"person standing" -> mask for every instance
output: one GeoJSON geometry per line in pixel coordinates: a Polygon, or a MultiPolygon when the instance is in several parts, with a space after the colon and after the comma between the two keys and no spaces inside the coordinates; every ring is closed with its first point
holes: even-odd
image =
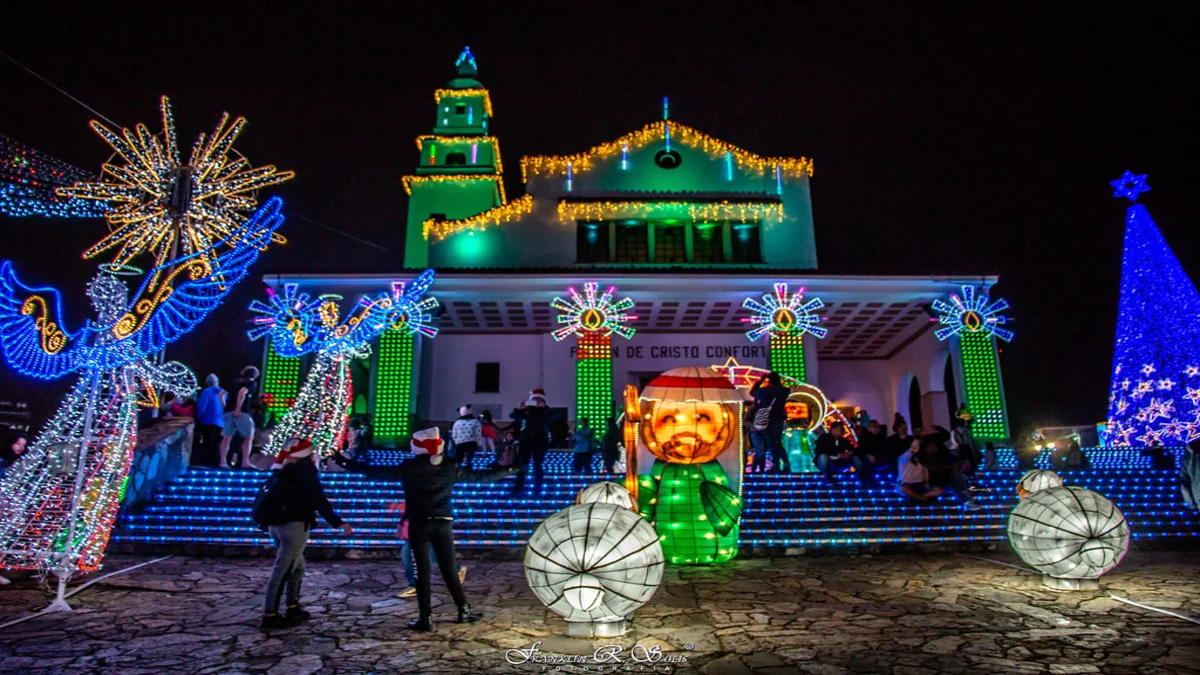
{"type": "Polygon", "coordinates": [[[573,438],[573,471],[578,474],[591,473],[591,463],[597,444],[594,430],[590,428],[588,418],[582,416],[577,422],[577,426],[573,438]]]}
{"type": "Polygon", "coordinates": [[[766,444],[772,460],[772,473],[785,473],[790,471],[787,455],[783,443],[783,433],[786,420],[786,401],[790,392],[788,388],[783,386],[781,376],[776,372],[772,371],[753,386],[750,392],[759,410],[765,409],[769,410],[768,423],[764,432],[766,444]]]}
{"type": "Polygon", "coordinates": [[[539,388],[532,390],[527,401],[519,403],[517,408],[510,413],[511,418],[520,422],[519,451],[516,465],[520,470],[512,494],[520,494],[524,487],[530,463],[533,467],[535,490],[541,491],[544,472],[544,462],[547,449],[548,435],[548,424],[552,413],[546,404],[545,390],[539,388]]]}
{"type": "Polygon", "coordinates": [[[218,450],[221,444],[221,436],[224,426],[224,411],[227,394],[219,385],[219,380],[216,374],[209,374],[205,381],[205,388],[198,394],[196,402],[196,427],[194,434],[192,463],[204,466],[214,467],[218,465],[218,450]]]}
{"type": "Polygon", "coordinates": [[[482,424],[474,415],[470,405],[459,407],[459,417],[453,424],[451,430],[451,437],[455,445],[457,461],[465,468],[470,468],[474,456],[483,440],[482,424]]]}
{"type": "Polygon", "coordinates": [[[240,466],[247,468],[254,438],[255,426],[251,413],[251,409],[258,387],[257,379],[260,371],[254,366],[248,366],[241,371],[241,376],[234,381],[232,389],[235,393],[226,398],[224,425],[219,451],[219,468],[228,468],[228,450],[235,433],[241,437],[241,443],[239,448],[240,466]]]}
{"type": "Polygon", "coordinates": [[[482,440],[480,449],[486,453],[496,454],[497,450],[497,443],[498,429],[489,410],[485,410],[480,417],[481,430],[482,440]]]}
{"type": "Polygon", "coordinates": [[[620,445],[623,439],[623,435],[614,418],[610,416],[606,419],[605,428],[601,444],[601,448],[603,467],[606,472],[611,474],[615,472],[615,465],[620,458],[620,445]]]}
{"type": "Polygon", "coordinates": [[[25,433],[19,432],[15,432],[6,440],[4,445],[0,450],[0,478],[5,476],[8,468],[15,464],[27,450],[28,442],[28,438],[25,433]]]}
{"type": "Polygon", "coordinates": [[[300,607],[300,591],[306,568],[303,552],[318,513],[326,522],[348,534],[353,532],[352,527],[340,518],[327,499],[314,462],[311,440],[294,438],[289,440],[276,458],[272,473],[258,494],[253,509],[253,520],[270,534],[277,551],[273,569],[267,585],[264,614],[260,627],[266,629],[287,627],[310,618],[310,614],[300,607]],[[279,614],[279,603],[286,589],[287,609],[284,615],[279,614]]]}
{"type": "MultiPolygon", "coordinates": [[[[399,537],[403,543],[401,551],[401,562],[407,586],[398,593],[399,598],[409,598],[417,595],[416,581],[417,577],[417,568],[409,534],[409,524],[405,510],[405,504],[402,500],[389,506],[389,510],[401,512],[398,530],[399,537]]],[[[457,573],[460,583],[464,582],[468,567],[460,564],[457,567],[457,573]]],[[[431,547],[431,564],[440,566],[437,560],[436,551],[431,547]]]]}
{"type": "Polygon", "coordinates": [[[442,577],[457,607],[458,623],[474,623],[482,617],[471,609],[458,577],[452,528],[453,517],[452,488],[458,481],[492,482],[513,474],[513,468],[478,472],[470,470],[445,454],[445,445],[438,428],[434,427],[414,433],[410,446],[416,454],[396,466],[373,466],[353,461],[340,454],[333,455],[335,463],[348,470],[375,479],[400,481],[406,498],[406,517],[408,521],[410,541],[417,568],[416,584],[419,608],[419,618],[407,625],[415,631],[430,631],[433,627],[431,615],[431,550],[436,556],[442,577]]]}

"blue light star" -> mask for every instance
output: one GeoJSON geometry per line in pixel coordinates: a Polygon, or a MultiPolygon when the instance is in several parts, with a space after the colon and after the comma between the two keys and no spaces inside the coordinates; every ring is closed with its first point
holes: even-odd
{"type": "Polygon", "coordinates": [[[1136,202],[1141,193],[1149,191],[1151,188],[1146,184],[1147,174],[1136,175],[1127,170],[1121,178],[1110,183],[1115,190],[1113,198],[1126,197],[1132,202],[1136,202]]]}

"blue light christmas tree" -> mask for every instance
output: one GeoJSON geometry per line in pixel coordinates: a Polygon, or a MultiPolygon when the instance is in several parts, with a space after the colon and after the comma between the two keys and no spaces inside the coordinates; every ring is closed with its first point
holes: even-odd
{"type": "Polygon", "coordinates": [[[1120,296],[1108,421],[1109,443],[1115,445],[1182,445],[1200,436],[1200,296],[1143,204],[1136,203],[1140,194],[1149,190],[1145,176],[1128,173],[1113,183],[1115,197],[1126,197],[1133,203],[1127,208],[1120,296]]]}

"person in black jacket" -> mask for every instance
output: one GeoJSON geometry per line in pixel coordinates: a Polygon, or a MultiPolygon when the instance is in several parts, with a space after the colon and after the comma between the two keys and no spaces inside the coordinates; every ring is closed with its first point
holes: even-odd
{"type": "MultiPolygon", "coordinates": [[[[778,372],[771,372],[752,386],[750,393],[758,409],[769,409],[768,426],[761,432],[766,442],[766,448],[771,455],[773,473],[790,473],[789,461],[783,442],[783,433],[786,420],[786,404],[790,390],[782,384],[782,379],[778,372]]],[[[755,463],[760,465],[760,460],[756,456],[755,463]]]]}
{"type": "Polygon", "coordinates": [[[372,466],[350,460],[341,455],[334,455],[334,461],[345,469],[377,479],[400,481],[405,495],[406,517],[409,523],[409,539],[416,560],[419,618],[407,625],[413,630],[428,631],[433,627],[431,618],[430,549],[434,550],[443,579],[457,606],[459,623],[477,622],[482,616],[473,611],[467,601],[457,571],[452,529],[453,514],[452,501],[452,488],[457,481],[491,482],[512,474],[517,469],[509,468],[476,472],[458,464],[456,460],[445,455],[439,429],[435,427],[414,433],[411,444],[416,455],[405,460],[398,466],[372,466]]]}
{"type": "Polygon", "coordinates": [[[840,422],[836,422],[830,427],[828,432],[819,436],[814,449],[815,463],[824,476],[829,486],[836,486],[838,482],[834,474],[839,469],[851,464],[853,457],[853,451],[849,440],[844,437],[846,427],[840,422]]]}
{"type": "Polygon", "coordinates": [[[623,435],[614,418],[610,416],[606,420],[604,433],[602,439],[602,458],[604,471],[608,473],[615,473],[614,467],[620,458],[620,445],[623,439],[623,435]]]}
{"type": "Polygon", "coordinates": [[[264,486],[254,506],[254,520],[268,531],[278,551],[266,591],[265,610],[261,625],[263,629],[286,627],[307,619],[311,616],[299,606],[300,590],[306,567],[303,554],[311,528],[315,525],[317,513],[332,526],[341,528],[348,535],[354,530],[338,516],[327,499],[312,457],[312,442],[295,438],[288,441],[277,457],[273,473],[264,486]],[[286,584],[287,612],[282,617],[277,610],[286,584]]]}
{"type": "Polygon", "coordinates": [[[516,466],[521,469],[511,494],[516,495],[520,494],[524,487],[529,463],[533,464],[535,491],[541,491],[544,472],[544,461],[547,449],[548,437],[548,427],[552,410],[547,406],[544,390],[535,388],[526,402],[522,402],[510,413],[510,417],[521,424],[519,438],[519,452],[516,466]]]}

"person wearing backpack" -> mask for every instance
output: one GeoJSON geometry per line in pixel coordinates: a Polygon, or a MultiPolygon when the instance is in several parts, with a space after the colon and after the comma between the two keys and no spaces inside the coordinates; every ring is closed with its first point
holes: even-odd
{"type": "Polygon", "coordinates": [[[269,533],[277,549],[274,565],[266,590],[264,614],[260,627],[266,629],[287,627],[308,619],[311,615],[300,607],[300,591],[306,567],[303,553],[318,513],[327,522],[347,535],[353,532],[352,527],[340,518],[327,499],[313,459],[311,440],[294,438],[287,442],[276,458],[272,473],[257,495],[253,509],[253,518],[260,528],[269,533]],[[285,614],[279,615],[279,603],[286,589],[287,609],[285,614]]]}

